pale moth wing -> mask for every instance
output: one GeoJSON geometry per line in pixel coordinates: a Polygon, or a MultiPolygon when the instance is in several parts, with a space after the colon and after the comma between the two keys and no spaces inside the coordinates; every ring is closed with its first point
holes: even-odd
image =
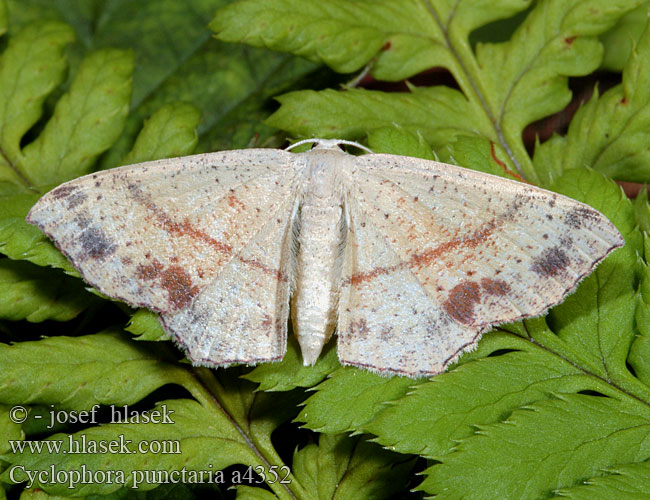
{"type": "Polygon", "coordinates": [[[616,228],[595,209],[571,199],[533,186],[471,170],[436,162],[390,155],[371,154],[358,157],[352,180],[354,188],[348,202],[350,225],[343,273],[338,332],[338,352],[342,363],[366,367],[373,370],[418,375],[441,372],[463,352],[474,348],[481,333],[496,324],[539,315],[562,300],[610,252],[624,243],[616,228]]]}
{"type": "Polygon", "coordinates": [[[313,364],[336,326],[340,361],[382,373],[415,377],[440,373],[463,352],[475,347],[481,333],[496,324],[538,315],[564,298],[610,252],[624,243],[618,231],[602,214],[587,205],[529,185],[441,163],[399,156],[372,154],[353,156],[338,149],[342,141],[313,140],[317,146],[307,154],[265,149],[229,151],[127,166],[94,174],[63,184],[43,197],[28,214],[28,221],[39,226],[90,282],[104,294],[160,312],[161,321],[195,364],[214,366],[280,360],[285,352],[290,295],[293,325],[307,364],[313,364]]]}
{"type": "Polygon", "coordinates": [[[99,172],[65,183],[45,195],[31,210],[27,220],[41,228],[82,274],[84,279],[106,295],[159,312],[163,324],[185,351],[192,362],[211,366],[279,360],[285,353],[288,316],[291,231],[290,220],[296,197],[291,153],[279,150],[260,149],[231,151],[156,161],[99,172]]]}

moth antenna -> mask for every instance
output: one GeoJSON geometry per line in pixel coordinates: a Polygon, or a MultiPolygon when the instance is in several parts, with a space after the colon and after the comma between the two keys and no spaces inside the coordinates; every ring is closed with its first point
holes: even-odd
{"type": "Polygon", "coordinates": [[[336,139],[324,139],[312,138],[302,140],[295,143],[286,148],[285,147],[285,151],[289,151],[298,146],[308,143],[316,143],[313,149],[319,148],[320,147],[324,149],[332,149],[339,145],[346,145],[356,147],[368,153],[373,153],[373,151],[366,147],[356,142],[352,141],[336,139]]]}

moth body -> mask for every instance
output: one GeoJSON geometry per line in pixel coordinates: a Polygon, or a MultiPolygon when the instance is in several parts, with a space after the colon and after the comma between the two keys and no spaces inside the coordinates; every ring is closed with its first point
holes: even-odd
{"type": "Polygon", "coordinates": [[[294,285],[291,306],[291,316],[293,329],[300,345],[304,364],[313,366],[327,341],[331,338],[336,326],[342,263],[342,254],[347,228],[344,216],[344,192],[341,180],[350,166],[346,161],[349,156],[334,146],[335,150],[324,147],[315,149],[307,154],[296,155],[298,162],[304,161],[306,181],[300,199],[296,222],[297,252],[293,271],[294,285]]]}

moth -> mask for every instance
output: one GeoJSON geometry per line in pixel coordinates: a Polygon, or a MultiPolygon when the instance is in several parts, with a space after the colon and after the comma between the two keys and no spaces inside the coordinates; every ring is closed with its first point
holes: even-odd
{"type": "Polygon", "coordinates": [[[538,315],[562,301],[595,266],[625,241],[611,222],[595,209],[566,197],[530,185],[434,161],[384,154],[351,155],[341,150],[340,145],[364,147],[348,141],[313,139],[314,148],[304,154],[272,149],[233,150],[143,163],[95,173],[63,184],[43,196],[30,211],[26,221],[39,227],[71,261],[86,281],[108,296],[158,312],[161,322],[194,364],[213,367],[281,360],[285,352],[289,315],[306,366],[314,363],[335,330],[340,362],[381,373],[416,377],[439,374],[462,353],[475,347],[482,333],[494,325],[538,315]]]}

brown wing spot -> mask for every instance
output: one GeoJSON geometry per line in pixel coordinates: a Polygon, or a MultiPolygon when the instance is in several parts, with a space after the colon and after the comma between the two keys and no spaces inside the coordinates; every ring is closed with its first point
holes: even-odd
{"type": "Polygon", "coordinates": [[[496,280],[488,278],[483,278],[480,283],[482,287],[486,294],[492,295],[503,296],[510,292],[510,287],[505,281],[501,280],[496,280]]]}
{"type": "Polygon", "coordinates": [[[383,342],[388,342],[390,341],[392,336],[393,336],[393,329],[391,326],[383,325],[380,332],[380,340],[385,341],[383,342]]]}
{"type": "Polygon", "coordinates": [[[367,335],[370,331],[364,318],[362,318],[355,322],[354,321],[350,323],[350,334],[357,335],[363,339],[367,337],[367,335]]]}
{"type": "Polygon", "coordinates": [[[166,268],[158,259],[153,259],[152,264],[142,265],[138,265],[136,269],[136,277],[141,280],[159,280],[160,286],[168,292],[168,299],[170,303],[176,309],[180,309],[188,305],[191,301],[200,291],[198,287],[193,285],[192,281],[188,273],[178,265],[173,265],[166,268]]]}
{"type": "Polygon", "coordinates": [[[78,192],[71,194],[68,198],[68,209],[73,209],[82,204],[86,201],[87,197],[87,194],[83,192],[78,192]]]}
{"type": "Polygon", "coordinates": [[[73,185],[64,185],[56,188],[50,192],[49,196],[53,197],[54,199],[58,199],[67,197],[73,192],[79,188],[73,185]]]}
{"type": "Polygon", "coordinates": [[[116,251],[116,245],[107,237],[103,231],[95,227],[89,227],[83,231],[79,238],[79,241],[83,250],[82,258],[89,258],[99,260],[101,261],[110,256],[116,251]]]}
{"type": "Polygon", "coordinates": [[[578,229],[582,227],[585,222],[594,222],[599,219],[598,214],[594,211],[588,208],[584,207],[576,207],[567,213],[564,221],[566,225],[572,228],[578,229]]]}
{"type": "Polygon", "coordinates": [[[455,320],[463,324],[471,324],[474,319],[474,306],[479,303],[481,298],[479,285],[474,282],[462,282],[455,286],[451,291],[447,300],[442,305],[444,310],[455,320]]]}
{"type": "Polygon", "coordinates": [[[263,319],[261,323],[261,327],[266,330],[266,329],[270,329],[273,325],[273,319],[269,314],[265,313],[263,319]]]}
{"type": "Polygon", "coordinates": [[[141,264],[137,266],[136,271],[136,278],[143,280],[152,280],[158,277],[164,266],[155,258],[152,263],[147,265],[141,264]]]}
{"type": "Polygon", "coordinates": [[[231,194],[227,198],[228,205],[232,208],[236,209],[238,213],[242,211],[246,208],[244,203],[235,196],[231,194]]]}
{"type": "Polygon", "coordinates": [[[558,247],[555,247],[548,249],[539,257],[534,260],[530,269],[534,272],[541,276],[548,277],[556,276],[565,270],[570,265],[570,259],[562,249],[558,247]]]}
{"type": "Polygon", "coordinates": [[[198,287],[194,286],[188,273],[178,265],[174,265],[160,272],[160,284],[168,293],[168,301],[177,309],[185,308],[200,291],[198,287]]]}

